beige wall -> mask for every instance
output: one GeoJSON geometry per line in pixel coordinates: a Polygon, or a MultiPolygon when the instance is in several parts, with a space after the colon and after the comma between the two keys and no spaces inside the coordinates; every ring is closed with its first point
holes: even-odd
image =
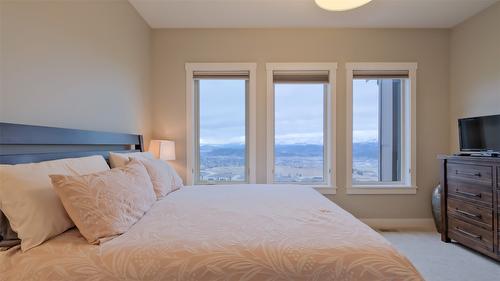
{"type": "Polygon", "coordinates": [[[437,154],[457,150],[456,121],[457,117],[499,113],[500,103],[500,38],[495,27],[500,27],[500,3],[453,29],[450,37],[450,30],[385,29],[161,29],[152,31],[127,1],[16,2],[0,1],[0,121],[124,132],[139,132],[159,138],[170,138],[176,140],[177,154],[176,168],[185,176],[186,115],[185,110],[185,78],[184,63],[189,62],[258,62],[257,101],[257,167],[258,183],[264,183],[266,170],[265,134],[266,130],[265,62],[338,62],[337,105],[337,176],[338,194],[330,198],[357,216],[365,218],[430,218],[430,193],[438,179],[437,154]],[[418,62],[417,105],[417,183],[419,187],[417,195],[345,195],[345,75],[344,62],[418,62]]]}
{"type": "Polygon", "coordinates": [[[356,29],[168,29],[153,30],[152,50],[153,62],[153,136],[160,138],[170,138],[176,140],[177,154],[176,168],[185,176],[186,121],[185,102],[185,62],[258,62],[257,87],[257,177],[259,183],[264,183],[266,168],[265,134],[266,130],[266,89],[265,62],[339,62],[338,78],[337,133],[337,184],[339,188],[337,195],[330,197],[358,217],[369,218],[427,218],[431,216],[430,199],[432,189],[438,182],[438,163],[435,156],[439,153],[447,153],[449,145],[449,114],[448,107],[449,79],[448,75],[449,59],[449,32],[445,30],[374,29],[370,30],[356,29]],[[418,62],[417,125],[417,166],[418,172],[417,183],[419,187],[418,195],[345,195],[345,176],[346,172],[345,159],[345,91],[346,87],[344,62],[418,62]]]}
{"type": "Polygon", "coordinates": [[[451,33],[451,45],[450,58],[451,62],[450,73],[450,148],[452,152],[458,150],[458,137],[457,118],[487,115],[500,114],[500,2],[454,28],[451,33]]]}
{"type": "Polygon", "coordinates": [[[149,90],[151,29],[127,1],[43,1],[34,2],[18,1],[14,2],[1,0],[1,30],[0,61],[1,66],[0,121],[87,129],[150,134],[149,90]]]}

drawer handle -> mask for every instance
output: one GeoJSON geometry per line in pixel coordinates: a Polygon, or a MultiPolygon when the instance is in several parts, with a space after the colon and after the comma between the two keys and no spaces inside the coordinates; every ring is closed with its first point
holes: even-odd
{"type": "Polygon", "coordinates": [[[461,191],[458,189],[456,189],[456,193],[467,196],[476,197],[481,198],[481,193],[472,193],[461,191]]]}
{"type": "Polygon", "coordinates": [[[479,214],[475,214],[461,210],[457,208],[455,208],[456,212],[457,212],[464,215],[471,217],[474,217],[480,219],[481,217],[481,215],[479,214]]]}
{"type": "Polygon", "coordinates": [[[457,227],[455,227],[455,230],[467,236],[477,239],[481,239],[481,235],[478,235],[468,232],[457,227]]]}
{"type": "Polygon", "coordinates": [[[482,176],[480,172],[474,173],[458,172],[460,171],[456,170],[456,174],[459,175],[471,176],[476,177],[480,177],[482,176]]]}

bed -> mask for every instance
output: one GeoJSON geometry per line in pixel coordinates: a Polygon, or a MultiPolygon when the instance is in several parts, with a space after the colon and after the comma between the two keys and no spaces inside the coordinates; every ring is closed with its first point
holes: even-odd
{"type": "Polygon", "coordinates": [[[371,280],[423,280],[411,263],[394,249],[383,237],[311,188],[301,187],[262,185],[234,185],[230,186],[200,186],[186,187],[172,193],[160,200],[127,232],[100,245],[90,245],[80,234],[75,227],[37,247],[23,253],[17,246],[0,253],[0,280],[371,280]]]}

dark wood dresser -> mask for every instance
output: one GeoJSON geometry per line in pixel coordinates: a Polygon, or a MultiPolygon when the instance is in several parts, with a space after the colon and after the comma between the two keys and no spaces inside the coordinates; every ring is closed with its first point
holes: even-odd
{"type": "Polygon", "coordinates": [[[453,240],[481,253],[500,261],[500,226],[499,222],[500,216],[500,158],[492,157],[448,156],[438,156],[441,163],[441,182],[443,189],[441,200],[441,213],[442,225],[441,238],[445,243],[453,240]]]}

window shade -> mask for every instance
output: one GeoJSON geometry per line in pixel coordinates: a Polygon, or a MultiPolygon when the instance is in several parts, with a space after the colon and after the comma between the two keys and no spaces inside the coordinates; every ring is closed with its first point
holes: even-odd
{"type": "Polygon", "coordinates": [[[249,71],[194,71],[193,74],[193,78],[196,79],[225,79],[223,80],[232,79],[249,79],[249,71]]]}
{"type": "Polygon", "coordinates": [[[354,70],[353,73],[353,78],[356,79],[367,79],[388,78],[386,79],[392,78],[396,78],[402,79],[409,78],[409,72],[406,70],[386,70],[382,71],[378,70],[354,70]]]}
{"type": "Polygon", "coordinates": [[[329,71],[273,71],[273,79],[274,83],[329,83],[329,71]]]}

